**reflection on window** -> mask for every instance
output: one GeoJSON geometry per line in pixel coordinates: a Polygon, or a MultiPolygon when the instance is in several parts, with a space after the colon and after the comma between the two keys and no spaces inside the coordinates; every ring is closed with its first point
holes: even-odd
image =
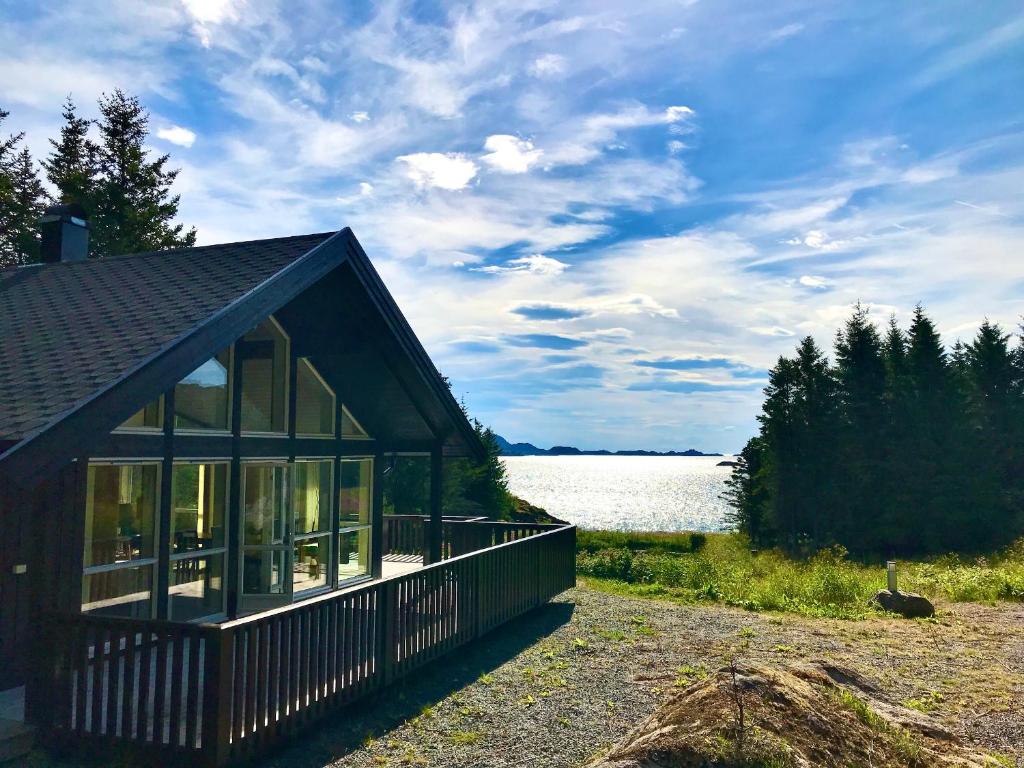
{"type": "Polygon", "coordinates": [[[157,464],[101,465],[95,464],[88,467],[85,520],[84,567],[82,602],[83,610],[119,616],[147,617],[151,615],[159,468],[157,464]]]}
{"type": "Polygon", "coordinates": [[[372,507],[372,459],[362,459],[358,460],[342,460],[341,465],[341,478],[339,520],[341,528],[371,524],[370,514],[372,507]]]}
{"type": "Polygon", "coordinates": [[[223,350],[187,376],[176,385],[174,398],[175,428],[187,430],[213,430],[224,431],[229,430],[230,350],[223,350]]]}
{"type": "Polygon", "coordinates": [[[241,357],[242,394],[241,413],[241,431],[283,433],[287,431],[287,418],[286,414],[288,366],[288,340],[273,320],[267,320],[242,338],[235,350],[241,357]]]}
{"type": "Polygon", "coordinates": [[[429,456],[407,455],[393,455],[388,457],[391,468],[383,477],[383,497],[384,515],[430,515],[430,483],[431,461],[429,456]]]}
{"type": "Polygon", "coordinates": [[[286,474],[287,466],[278,464],[251,464],[244,467],[243,513],[244,523],[244,544],[249,545],[279,545],[283,543],[285,534],[284,526],[286,474]]]}
{"type": "Polygon", "coordinates": [[[368,438],[368,434],[362,427],[353,417],[346,407],[342,406],[342,422],[341,426],[343,438],[350,438],[363,439],[368,438]]]}
{"type": "Polygon", "coordinates": [[[294,466],[293,517],[294,521],[293,590],[298,591],[327,586],[327,571],[330,560],[330,538],[333,461],[297,461],[294,466]]]}
{"type": "Polygon", "coordinates": [[[162,429],[163,423],[163,399],[161,396],[147,405],[142,409],[138,411],[121,424],[117,429],[162,429]]]}
{"type": "Polygon", "coordinates": [[[339,537],[339,582],[366,575],[370,573],[370,528],[356,530],[342,531],[339,537]]]}
{"type": "Polygon", "coordinates": [[[247,594],[285,594],[285,588],[284,578],[286,550],[268,549],[266,550],[246,550],[243,559],[243,591],[247,594]]]}
{"type": "Polygon", "coordinates": [[[373,459],[368,459],[342,460],[341,467],[339,502],[339,513],[338,578],[340,582],[370,573],[370,546],[371,540],[373,459]]]}
{"type": "Polygon", "coordinates": [[[170,562],[169,592],[169,616],[172,621],[189,621],[224,612],[224,553],[174,559],[170,562]]]}
{"type": "Polygon", "coordinates": [[[227,505],[228,463],[209,464],[174,464],[172,484],[172,504],[170,540],[172,554],[224,547],[224,532],[227,505]]]}
{"type": "Polygon", "coordinates": [[[335,395],[308,360],[304,358],[298,360],[296,376],[296,433],[302,435],[334,437],[335,395]]]}
{"type": "Polygon", "coordinates": [[[173,621],[189,621],[224,612],[225,523],[227,512],[228,464],[222,463],[175,464],[173,468],[170,525],[169,537],[172,557],[169,578],[169,616],[173,621]]]}

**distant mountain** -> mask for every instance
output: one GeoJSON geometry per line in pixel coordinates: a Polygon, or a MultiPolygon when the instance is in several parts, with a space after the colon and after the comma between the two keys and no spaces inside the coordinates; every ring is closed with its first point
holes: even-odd
{"type": "Polygon", "coordinates": [[[527,442],[511,443],[499,434],[495,436],[502,455],[507,456],[545,456],[592,455],[625,456],[681,456],[692,457],[709,456],[713,457],[724,455],[720,453],[706,453],[692,449],[681,451],[674,451],[662,452],[646,450],[621,450],[617,451],[599,450],[584,450],[571,446],[554,446],[548,449],[544,449],[527,442]]]}

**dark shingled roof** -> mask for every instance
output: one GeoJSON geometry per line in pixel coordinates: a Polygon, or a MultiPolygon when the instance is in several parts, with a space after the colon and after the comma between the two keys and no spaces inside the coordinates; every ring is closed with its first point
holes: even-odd
{"type": "Polygon", "coordinates": [[[138,254],[74,263],[61,263],[0,271],[0,453],[5,442],[18,442],[60,416],[244,295],[336,233],[308,235],[138,254]]]}

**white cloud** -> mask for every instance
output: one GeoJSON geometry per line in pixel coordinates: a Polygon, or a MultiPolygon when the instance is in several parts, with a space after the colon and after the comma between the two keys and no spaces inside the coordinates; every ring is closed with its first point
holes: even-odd
{"type": "Polygon", "coordinates": [[[508,261],[505,265],[490,265],[482,267],[471,268],[471,271],[493,274],[514,273],[526,273],[549,276],[562,274],[570,265],[556,259],[540,254],[534,254],[517,258],[508,261]]]}
{"type": "Polygon", "coordinates": [[[779,41],[791,37],[800,33],[806,26],[801,23],[790,23],[776,29],[769,33],[768,38],[771,41],[779,41]]]}
{"type": "Polygon", "coordinates": [[[211,27],[217,25],[238,20],[240,11],[240,3],[235,0],[181,0],[183,6],[194,21],[193,30],[203,47],[210,48],[212,41],[211,27]]]}
{"type": "Polygon", "coordinates": [[[353,122],[360,123],[368,122],[371,119],[369,113],[365,111],[355,111],[350,114],[349,117],[353,122]]]}
{"type": "Polygon", "coordinates": [[[809,288],[822,290],[827,288],[831,285],[831,281],[824,277],[813,275],[803,275],[798,280],[799,284],[809,288]]]}
{"type": "Polygon", "coordinates": [[[183,127],[177,126],[171,126],[164,128],[158,129],[156,133],[157,137],[176,145],[187,148],[193,145],[197,135],[192,131],[183,127]]]}
{"type": "Polygon", "coordinates": [[[563,56],[556,54],[545,54],[535,59],[531,64],[529,70],[532,75],[539,78],[553,78],[565,73],[567,60],[563,56]]]}
{"type": "Polygon", "coordinates": [[[567,126],[572,134],[545,153],[548,165],[580,165],[588,163],[601,155],[602,151],[612,146],[622,148],[616,139],[620,132],[651,126],[666,125],[686,130],[695,114],[691,108],[684,106],[671,106],[662,111],[654,111],[644,105],[636,105],[613,112],[587,115],[578,126],[567,126]]]}
{"type": "Polygon", "coordinates": [[[792,331],[779,326],[755,326],[753,327],[749,327],[748,330],[760,336],[781,337],[791,337],[796,334],[792,331]]]}
{"type": "Polygon", "coordinates": [[[372,195],[374,190],[373,185],[367,182],[360,182],[359,186],[360,188],[360,195],[365,197],[372,195]]]}
{"type": "Polygon", "coordinates": [[[677,140],[672,140],[668,142],[667,147],[670,154],[675,155],[680,153],[687,148],[684,142],[677,140]]]}
{"type": "Polygon", "coordinates": [[[398,156],[395,160],[406,164],[408,177],[420,187],[435,187],[448,190],[463,190],[477,174],[478,168],[475,163],[460,153],[421,153],[398,156]]]}
{"type": "Polygon", "coordinates": [[[480,158],[497,171],[508,173],[524,173],[541,159],[542,150],[536,149],[531,141],[517,138],[511,135],[497,134],[487,137],[484,147],[489,152],[480,158]]]}

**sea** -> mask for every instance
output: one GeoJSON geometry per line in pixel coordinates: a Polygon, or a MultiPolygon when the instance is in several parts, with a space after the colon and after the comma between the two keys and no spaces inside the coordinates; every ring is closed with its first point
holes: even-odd
{"type": "Polygon", "coordinates": [[[716,466],[720,461],[734,457],[529,456],[501,458],[507,469],[510,492],[544,509],[552,515],[583,528],[631,531],[718,531],[726,528],[727,504],[720,498],[732,468],[716,466]]]}

